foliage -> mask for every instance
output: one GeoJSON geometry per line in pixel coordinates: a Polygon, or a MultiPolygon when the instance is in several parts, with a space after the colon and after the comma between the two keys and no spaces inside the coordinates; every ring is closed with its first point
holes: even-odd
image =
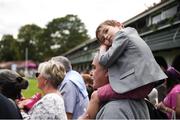
{"type": "Polygon", "coordinates": [[[21,51],[20,52],[21,55],[25,55],[25,49],[28,48],[28,58],[33,60],[37,60],[39,59],[38,55],[39,57],[38,51],[41,52],[38,48],[40,47],[38,46],[41,46],[40,40],[40,36],[41,36],[43,32],[42,28],[41,28],[38,26],[34,24],[30,24],[32,25],[25,25],[20,28],[18,35],[18,41],[20,44],[19,46],[21,51]]]}
{"type": "Polygon", "coordinates": [[[88,35],[87,34],[87,30],[85,29],[85,25],[81,21],[76,15],[67,15],[67,16],[60,18],[53,19],[52,21],[47,24],[47,27],[46,32],[48,37],[47,38],[52,42],[51,45],[53,46],[51,46],[54,52],[54,55],[58,55],[68,51],[69,50],[81,43],[89,39],[88,35]]]}
{"type": "Polygon", "coordinates": [[[19,52],[19,48],[17,47],[19,44],[13,37],[12,35],[6,34],[5,36],[4,34],[0,42],[0,54],[1,52],[0,57],[2,61],[18,60],[21,59],[20,53],[19,52]]]}
{"type": "Polygon", "coordinates": [[[12,35],[4,35],[0,41],[0,50],[1,54],[0,56],[0,60],[8,61],[19,60],[24,60],[25,58],[25,51],[27,47],[28,49],[28,59],[30,59],[36,61],[43,61],[57,55],[60,55],[85,41],[89,39],[89,36],[87,35],[87,31],[84,24],[77,16],[78,15],[66,15],[65,17],[57,18],[54,19],[47,24],[46,28],[42,28],[37,25],[33,24],[29,24],[22,26],[19,30],[18,36],[15,40],[12,35]]]}

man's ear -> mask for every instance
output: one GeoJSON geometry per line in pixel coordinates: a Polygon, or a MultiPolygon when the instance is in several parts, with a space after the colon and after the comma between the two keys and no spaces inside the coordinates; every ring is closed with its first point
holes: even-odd
{"type": "Polygon", "coordinates": [[[105,77],[108,77],[108,70],[105,70],[105,77]]]}

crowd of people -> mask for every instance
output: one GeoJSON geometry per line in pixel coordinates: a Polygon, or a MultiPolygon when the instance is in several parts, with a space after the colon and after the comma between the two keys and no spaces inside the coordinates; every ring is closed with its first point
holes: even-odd
{"type": "Polygon", "coordinates": [[[38,88],[42,90],[43,96],[33,104],[31,108],[27,110],[26,106],[31,99],[24,98],[21,93],[21,90],[28,88],[28,80],[13,71],[5,69],[0,69],[0,119],[57,119],[61,120],[72,119],[77,119],[81,120],[90,119],[143,119],[160,118],[160,116],[152,116],[153,112],[147,102],[148,101],[152,104],[154,108],[162,112],[164,115],[163,117],[167,119],[180,118],[180,72],[172,67],[162,67],[154,57],[149,47],[134,28],[129,27],[125,28],[121,23],[115,20],[106,20],[97,27],[96,33],[96,37],[100,44],[99,49],[92,62],[92,70],[89,72],[80,73],[72,69],[71,61],[67,57],[61,56],[56,56],[47,61],[40,63],[37,70],[36,77],[38,84],[38,88]],[[161,95],[161,85],[166,91],[165,95],[161,95]]]}

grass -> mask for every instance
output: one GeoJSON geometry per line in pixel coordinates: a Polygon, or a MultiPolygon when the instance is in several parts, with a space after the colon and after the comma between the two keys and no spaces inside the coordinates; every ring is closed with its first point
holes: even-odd
{"type": "Polygon", "coordinates": [[[26,98],[28,98],[32,97],[35,93],[40,92],[41,94],[41,90],[39,88],[38,90],[37,84],[37,80],[32,78],[33,79],[29,79],[29,85],[27,89],[22,91],[23,96],[26,98]]]}

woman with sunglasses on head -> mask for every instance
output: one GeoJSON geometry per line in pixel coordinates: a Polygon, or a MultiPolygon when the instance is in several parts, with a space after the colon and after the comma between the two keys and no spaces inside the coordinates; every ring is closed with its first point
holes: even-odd
{"type": "MultiPolygon", "coordinates": [[[[55,62],[49,61],[47,62],[41,63],[38,68],[38,72],[36,75],[38,82],[38,88],[40,88],[44,94],[44,96],[36,103],[33,106],[29,111],[27,114],[22,112],[23,117],[27,117],[24,119],[51,119],[66,120],[67,118],[65,111],[63,98],[57,88],[58,88],[58,86],[62,81],[65,75],[65,70],[63,66],[64,65],[58,64],[55,62]]],[[[26,102],[22,101],[19,102],[19,107],[22,108],[25,106],[26,102]]]]}

